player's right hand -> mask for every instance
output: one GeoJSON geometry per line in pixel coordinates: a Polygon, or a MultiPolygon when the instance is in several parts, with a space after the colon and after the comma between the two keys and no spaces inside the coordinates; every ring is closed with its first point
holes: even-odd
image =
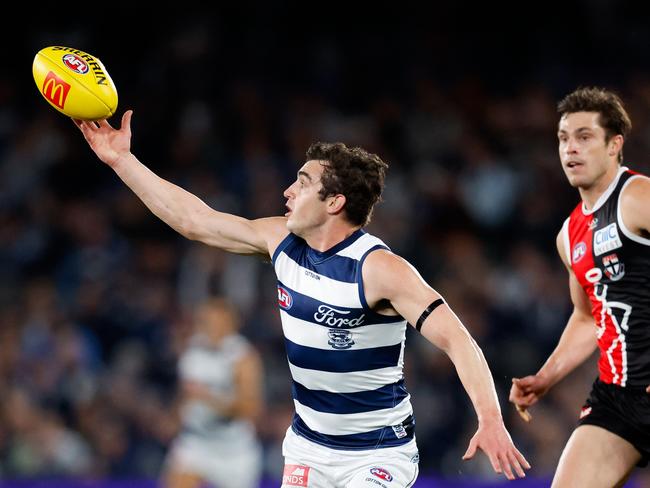
{"type": "Polygon", "coordinates": [[[73,120],[75,124],[80,129],[91,148],[102,161],[112,167],[116,167],[115,166],[122,156],[130,154],[131,136],[131,130],[130,126],[132,113],[132,110],[128,110],[123,115],[120,129],[114,129],[105,119],[96,121],[91,121],[73,120]]]}
{"type": "Polygon", "coordinates": [[[530,375],[523,378],[513,378],[509,397],[509,401],[514,404],[519,414],[526,422],[530,421],[532,417],[528,411],[528,408],[535,404],[548,391],[549,387],[548,383],[544,377],[540,375],[530,375]]]}

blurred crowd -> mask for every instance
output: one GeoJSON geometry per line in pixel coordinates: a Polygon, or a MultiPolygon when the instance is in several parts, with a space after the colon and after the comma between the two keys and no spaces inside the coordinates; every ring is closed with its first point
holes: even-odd
{"type": "MultiPolygon", "coordinates": [[[[533,465],[532,476],[551,475],[597,371],[592,361],[560,384],[532,413],[533,421],[526,425],[507,402],[511,378],[535,372],[556,344],[570,312],[567,274],[555,250],[555,236],[579,198],[566,182],[556,152],[556,100],[573,88],[573,79],[507,84],[472,73],[452,81],[423,66],[406,42],[363,59],[375,38],[348,44],[326,35],[300,45],[276,39],[263,43],[268,32],[260,28],[251,39],[238,39],[238,55],[226,41],[228,27],[197,15],[142,44],[148,55],[129,60],[85,31],[70,31],[55,41],[51,32],[32,39],[33,51],[57,43],[85,49],[104,61],[122,97],[114,125],[123,111],[133,107],[133,151],[150,169],[201,197],[214,208],[252,218],[285,213],[282,192],[291,183],[310,142],[341,141],[378,153],[390,166],[384,198],[368,228],[417,267],[425,279],[446,298],[483,349],[493,372],[507,425],[518,446],[533,465]]],[[[169,443],[176,433],[176,360],[189,333],[192,309],[207,296],[221,295],[235,303],[243,318],[243,333],[263,354],[266,411],[257,427],[264,446],[266,477],[279,478],[282,466],[280,445],[293,410],[272,266],[261,259],[230,255],[184,239],[156,219],[111,171],[95,158],[72,123],[53,110],[25,80],[4,72],[0,76],[0,399],[0,478],[76,477],[157,478],[169,443]]],[[[407,335],[406,380],[415,410],[422,472],[447,476],[493,477],[485,461],[460,461],[476,425],[476,417],[448,358],[411,330],[407,335]]],[[[624,154],[633,169],[648,172],[650,145],[650,78],[638,72],[607,86],[620,92],[635,124],[624,154]]]]}

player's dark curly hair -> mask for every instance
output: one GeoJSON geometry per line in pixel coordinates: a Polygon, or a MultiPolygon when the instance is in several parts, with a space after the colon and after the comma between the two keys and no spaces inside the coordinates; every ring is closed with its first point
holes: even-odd
{"type": "MultiPolygon", "coordinates": [[[[599,113],[599,124],[605,131],[605,142],[609,142],[612,137],[616,135],[622,135],[625,139],[633,127],[631,121],[627,113],[619,96],[613,92],[603,88],[593,87],[580,87],[573,92],[566,96],[559,102],[557,108],[558,112],[561,116],[577,112],[595,112],[599,113]]],[[[620,164],[623,159],[623,153],[621,149],[618,156],[620,164]]]]}
{"type": "Polygon", "coordinates": [[[308,160],[320,160],[327,161],[321,177],[322,188],[319,193],[321,200],[333,195],[341,194],[346,197],[345,212],[348,221],[355,225],[365,226],[370,222],[374,205],[380,201],[388,165],[376,155],[370,153],[359,147],[348,147],[342,143],[329,143],[317,142],[310,146],[306,154],[308,160]]]}

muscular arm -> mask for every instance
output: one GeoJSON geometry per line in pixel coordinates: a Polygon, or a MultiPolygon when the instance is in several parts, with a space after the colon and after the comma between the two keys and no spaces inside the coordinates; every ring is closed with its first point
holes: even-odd
{"type": "Polygon", "coordinates": [[[547,360],[537,373],[523,378],[514,378],[509,398],[511,402],[515,404],[526,420],[531,419],[525,410],[536,403],[548,390],[591,356],[597,347],[596,329],[591,311],[591,304],[584,290],[580,284],[567,261],[562,232],[561,230],[556,239],[557,250],[569,273],[569,282],[570,294],[573,305],[573,311],[562,334],[558,344],[547,360]]]}
{"type": "Polygon", "coordinates": [[[582,287],[577,280],[572,270],[569,270],[569,284],[571,297],[574,307],[573,311],[562,334],[557,346],[537,374],[546,377],[548,388],[552,387],[592,355],[597,346],[596,330],[589,300],[582,287]]]}
{"type": "MultiPolygon", "coordinates": [[[[436,308],[423,323],[421,332],[430,342],[444,351],[452,361],[463,385],[476,411],[479,422],[479,428],[471,443],[463,459],[472,458],[477,448],[483,449],[490,459],[496,472],[501,472],[501,466],[509,479],[513,479],[511,464],[520,477],[525,475],[521,467],[529,467],[528,463],[514,446],[504,426],[497,396],[491,373],[480,348],[464,326],[447,304],[436,308]]],[[[371,253],[366,260],[362,271],[365,292],[368,303],[372,305],[387,300],[393,309],[411,324],[416,324],[421,314],[429,304],[441,296],[428,285],[414,268],[403,259],[387,251],[382,250],[371,253]]]]}
{"type": "Polygon", "coordinates": [[[270,255],[278,244],[288,234],[285,217],[276,217],[254,220],[250,220],[214,210],[197,197],[174,184],[159,177],[138,160],[130,151],[131,128],[130,130],[131,111],[127,111],[123,116],[120,130],[113,129],[105,120],[98,122],[75,121],[90,146],[100,159],[113,169],[124,182],[143,202],[154,214],[183,236],[233,253],[270,255]]]}

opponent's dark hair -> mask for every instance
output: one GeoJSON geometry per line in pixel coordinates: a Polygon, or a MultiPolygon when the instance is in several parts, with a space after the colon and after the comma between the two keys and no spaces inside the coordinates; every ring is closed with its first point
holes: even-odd
{"type": "MultiPolygon", "coordinates": [[[[562,116],[573,113],[580,112],[595,112],[599,114],[599,124],[605,131],[605,141],[608,142],[614,135],[622,135],[624,140],[631,130],[632,124],[629,116],[625,109],[619,96],[613,92],[603,88],[595,87],[580,87],[565,97],[559,102],[557,107],[558,113],[562,116]]],[[[623,152],[622,148],[618,155],[619,163],[623,161],[623,152]]]]}
{"type": "Polygon", "coordinates": [[[384,186],[385,177],[388,166],[381,158],[358,147],[348,147],[342,143],[332,143],[316,142],[310,146],[306,153],[307,160],[319,160],[326,161],[321,178],[322,187],[319,193],[321,200],[333,195],[342,194],[347,198],[344,210],[348,221],[355,225],[365,226],[370,222],[374,205],[380,201],[384,186]]]}

